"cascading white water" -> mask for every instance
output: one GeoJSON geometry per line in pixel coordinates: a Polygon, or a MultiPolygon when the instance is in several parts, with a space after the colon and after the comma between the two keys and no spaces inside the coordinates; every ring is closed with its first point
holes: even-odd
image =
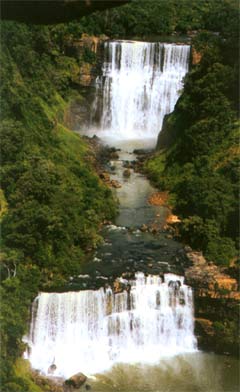
{"type": "MultiPolygon", "coordinates": [[[[189,45],[181,45],[161,43],[153,43],[129,41],[114,41],[105,44],[105,61],[103,67],[103,75],[99,81],[99,88],[103,95],[102,108],[101,129],[96,133],[101,137],[112,137],[123,140],[126,139],[156,139],[158,134],[161,130],[164,116],[173,110],[183,85],[183,78],[188,71],[190,47],[189,45]]],[[[97,107],[101,104],[98,98],[95,104],[97,107]]]]}
{"type": "Polygon", "coordinates": [[[165,274],[163,283],[158,275],[145,277],[143,273],[137,273],[135,281],[126,282],[126,290],[115,295],[110,288],[106,289],[61,293],[41,293],[35,301],[30,333],[28,341],[30,348],[29,358],[32,366],[47,374],[52,363],[57,367],[54,375],[61,375],[67,377],[79,371],[91,374],[108,369],[115,363],[123,362],[127,363],[142,362],[149,363],[156,362],[162,357],[195,350],[196,342],[193,331],[193,314],[192,289],[183,283],[183,277],[171,274],[165,274]]]}

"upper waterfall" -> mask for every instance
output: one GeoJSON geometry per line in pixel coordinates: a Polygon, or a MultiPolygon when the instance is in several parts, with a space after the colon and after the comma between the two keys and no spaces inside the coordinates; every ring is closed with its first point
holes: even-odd
{"type": "Polygon", "coordinates": [[[120,293],[114,294],[111,288],[76,292],[56,293],[41,293],[35,301],[32,318],[31,329],[28,343],[31,350],[29,358],[33,367],[41,370],[47,374],[52,363],[56,366],[55,375],[62,375],[67,377],[79,371],[87,373],[94,373],[108,369],[115,363],[123,362],[127,363],[138,362],[154,363],[162,357],[185,352],[194,351],[196,343],[193,331],[193,308],[191,288],[183,284],[183,277],[171,274],[165,274],[163,283],[159,276],[151,276],[145,277],[143,273],[137,273],[135,281],[125,281],[127,289],[120,293]]]}
{"type": "Polygon", "coordinates": [[[102,98],[94,103],[99,108],[102,104],[100,130],[97,135],[104,137],[113,137],[119,139],[156,139],[158,134],[161,129],[164,116],[173,110],[183,85],[183,78],[188,71],[190,47],[189,45],[181,45],[161,43],[153,43],[129,41],[115,41],[105,43],[105,59],[102,71],[102,77],[98,81],[98,87],[102,92],[102,98]]]}

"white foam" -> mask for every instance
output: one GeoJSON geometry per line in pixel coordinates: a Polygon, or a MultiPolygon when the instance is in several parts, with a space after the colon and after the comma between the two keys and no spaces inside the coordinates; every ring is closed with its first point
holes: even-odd
{"type": "Polygon", "coordinates": [[[103,91],[97,97],[103,96],[103,100],[96,99],[95,106],[98,111],[102,104],[102,110],[101,129],[94,133],[104,140],[113,140],[111,141],[138,139],[152,139],[156,141],[157,136],[161,129],[164,116],[173,110],[183,85],[183,78],[188,71],[190,47],[189,45],[181,45],[161,43],[155,43],[124,41],[114,41],[105,44],[105,61],[103,67],[103,77],[98,79],[98,89],[103,91]]]}
{"type": "Polygon", "coordinates": [[[172,274],[165,275],[164,283],[159,276],[151,276],[145,277],[143,273],[137,273],[135,281],[128,282],[132,285],[130,291],[114,294],[110,288],[105,291],[101,289],[96,291],[90,290],[77,292],[55,293],[41,293],[35,301],[28,344],[31,348],[29,358],[32,366],[47,374],[50,366],[54,363],[57,367],[54,375],[68,377],[75,373],[80,371],[87,374],[94,374],[108,369],[116,363],[154,363],[163,357],[175,355],[186,352],[193,352],[196,348],[196,341],[193,331],[193,313],[192,292],[190,287],[184,285],[183,278],[172,274]],[[178,280],[182,282],[178,290],[168,285],[170,277],[173,282],[178,280]]]}

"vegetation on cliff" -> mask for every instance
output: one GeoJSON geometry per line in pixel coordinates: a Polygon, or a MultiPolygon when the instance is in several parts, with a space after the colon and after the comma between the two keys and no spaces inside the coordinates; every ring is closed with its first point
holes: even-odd
{"type": "Polygon", "coordinates": [[[146,169],[150,176],[160,188],[170,190],[175,211],[180,217],[182,221],[179,225],[181,239],[196,249],[202,250],[209,260],[213,260],[219,264],[226,265],[237,255],[238,237],[238,200],[239,158],[239,124],[237,116],[238,92],[238,51],[236,47],[238,40],[238,26],[234,23],[235,19],[226,20],[225,25],[231,26],[232,30],[218,36],[205,32],[200,33],[195,39],[193,43],[203,56],[200,64],[193,66],[191,71],[186,78],[184,90],[172,114],[168,116],[164,124],[165,142],[168,135],[170,141],[168,146],[156,153],[154,157],[147,162],[146,169]]]}
{"type": "Polygon", "coordinates": [[[234,244],[236,233],[233,222],[236,205],[236,102],[237,94],[233,87],[236,83],[235,59],[237,54],[230,40],[235,23],[237,6],[235,0],[181,0],[156,1],[134,0],[128,5],[83,18],[79,21],[49,27],[29,26],[12,22],[3,22],[1,28],[1,127],[2,149],[2,189],[0,195],[1,207],[0,212],[3,238],[1,260],[1,391],[6,392],[28,392],[39,389],[13,365],[24,349],[22,337],[26,331],[30,305],[39,289],[50,289],[62,283],[69,275],[80,273],[84,252],[99,242],[98,229],[101,220],[114,217],[115,205],[111,193],[99,180],[94,171],[90,151],[82,139],[68,130],[64,124],[64,114],[72,95],[76,95],[80,67],[84,61],[95,62],[95,56],[86,49],[82,58],[70,54],[66,55],[65,44],[83,33],[107,34],[112,37],[125,37],[180,33],[195,29],[209,29],[224,33],[224,39],[213,36],[210,45],[204,37],[195,42],[204,53],[201,64],[195,67],[187,79],[185,91],[177,106],[175,114],[169,120],[178,135],[177,143],[166,153],[157,156],[148,163],[148,170],[159,185],[171,190],[177,196],[175,204],[177,211],[184,217],[181,235],[189,241],[189,229],[194,246],[202,247],[210,257],[214,257],[222,249],[223,256],[218,261],[223,262],[235,253],[234,244]]]}
{"type": "Polygon", "coordinates": [[[79,70],[80,60],[63,55],[60,38],[50,28],[34,27],[7,22],[2,24],[1,72],[1,117],[2,163],[1,223],[2,229],[1,262],[1,352],[2,358],[1,375],[2,391],[32,391],[30,384],[15,375],[13,367],[16,358],[22,354],[23,346],[21,340],[26,330],[30,304],[40,289],[52,289],[63,282],[72,274],[80,274],[84,253],[97,244],[100,239],[98,232],[100,223],[105,219],[112,219],[117,209],[110,190],[100,181],[93,167],[93,157],[86,143],[64,125],[64,114],[72,95],[79,94],[73,91],[74,81],[79,70]]]}

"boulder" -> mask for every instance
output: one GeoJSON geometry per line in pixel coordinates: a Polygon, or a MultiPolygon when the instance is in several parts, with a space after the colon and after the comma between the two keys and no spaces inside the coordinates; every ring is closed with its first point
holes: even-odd
{"type": "Polygon", "coordinates": [[[168,192],[155,192],[148,198],[148,202],[150,205],[159,206],[167,205],[169,194],[168,196],[168,192]]]}
{"type": "Polygon", "coordinates": [[[51,374],[53,374],[57,368],[58,367],[54,364],[51,364],[48,369],[48,373],[51,374]]]}
{"type": "Polygon", "coordinates": [[[65,381],[65,386],[72,388],[72,387],[76,389],[80,388],[85,382],[86,382],[87,378],[83,373],[79,372],[80,373],[75,374],[65,381]]]}
{"type": "Polygon", "coordinates": [[[111,183],[110,183],[113,188],[121,188],[121,184],[116,180],[111,180],[111,183]]]}
{"type": "Polygon", "coordinates": [[[126,169],[123,171],[123,175],[125,178],[129,178],[131,176],[131,172],[130,169],[126,169]]]}
{"type": "Polygon", "coordinates": [[[100,177],[103,181],[108,182],[110,181],[110,177],[109,173],[105,172],[101,172],[103,173],[100,173],[100,177]]]}

